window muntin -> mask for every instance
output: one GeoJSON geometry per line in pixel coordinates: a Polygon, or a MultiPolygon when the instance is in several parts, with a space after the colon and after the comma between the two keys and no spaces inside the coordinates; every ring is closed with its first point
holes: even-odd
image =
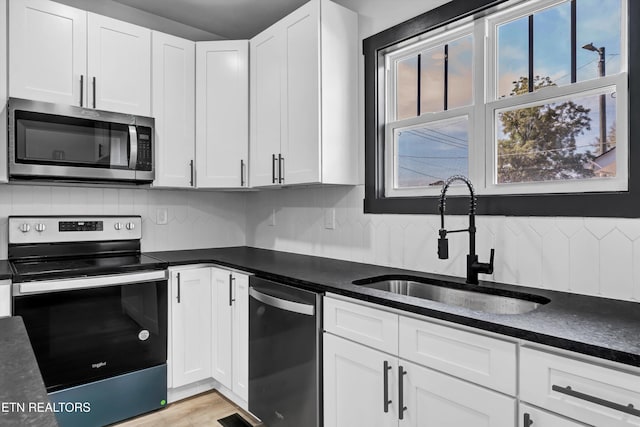
{"type": "MultiPolygon", "coordinates": [[[[541,0],[533,2],[512,2],[515,6],[474,22],[474,31],[477,38],[479,28],[487,37],[486,49],[473,52],[474,41],[471,33],[448,36],[440,34],[432,41],[423,34],[414,46],[403,41],[402,56],[392,51],[386,55],[387,64],[402,60],[410,53],[416,58],[419,96],[411,98],[417,103],[413,116],[394,119],[394,111],[387,115],[385,138],[385,197],[434,195],[439,189],[434,184],[447,171],[458,173],[462,168],[431,164],[421,157],[436,157],[409,152],[410,148],[398,149],[398,140],[411,147],[402,134],[416,125],[428,130],[431,123],[443,119],[439,114],[450,109],[459,113],[447,115],[447,119],[464,117],[468,120],[467,139],[467,175],[474,179],[479,194],[515,194],[627,190],[627,158],[626,125],[627,103],[610,96],[627,91],[624,55],[613,53],[606,55],[606,77],[599,77],[597,65],[598,53],[580,48],[572,49],[572,44],[580,43],[585,36],[592,36],[597,50],[599,43],[595,41],[598,34],[608,34],[606,40],[620,52],[624,51],[626,26],[621,17],[625,15],[625,2],[621,0],[597,1],[599,10],[610,10],[607,21],[619,20],[619,25],[600,29],[593,26],[593,19],[598,15],[588,11],[593,0],[554,1],[541,0]],[[598,100],[606,84],[606,119],[607,137],[617,141],[616,149],[601,154],[592,149],[592,159],[605,154],[608,167],[591,163],[591,168],[581,175],[560,173],[556,176],[572,179],[521,179],[508,182],[499,172],[499,158],[499,112],[523,110],[552,104],[560,100],[583,99],[598,100]],[[466,56],[453,54],[455,44],[464,40],[469,46],[466,62],[455,62],[454,58],[466,56]],[[431,84],[432,91],[425,92],[426,83],[437,74],[425,74],[425,69],[440,70],[442,85],[431,84]],[[472,85],[455,84],[453,76],[457,76],[457,83],[479,81],[484,87],[473,89],[472,85]],[[485,63],[486,80],[475,74],[485,63]],[[405,169],[413,170],[421,160],[422,164],[410,179],[405,169]],[[480,93],[486,93],[487,100],[473,103],[480,93]],[[604,78],[609,80],[599,83],[583,83],[604,78]],[[463,87],[464,96],[452,94],[463,87]],[[592,57],[583,64],[584,52],[592,57]],[[439,68],[444,57],[448,68],[439,68]],[[572,31],[577,34],[575,43],[571,37],[572,31]],[[464,99],[458,105],[451,99],[464,99]],[[611,33],[611,28],[617,29],[617,36],[611,33]],[[552,42],[544,41],[544,33],[552,42]],[[587,67],[597,70],[586,73],[587,67]],[[572,19],[572,7],[577,12],[572,19]],[[486,120],[472,119],[476,115],[486,120]],[[621,78],[609,79],[610,74],[621,78]]],[[[588,120],[590,128],[573,132],[581,144],[594,145],[599,127],[599,111],[591,105],[588,120]]],[[[587,156],[582,146],[573,150],[584,155],[575,157],[584,160],[587,156]]],[[[395,94],[403,88],[386,88],[395,94]]],[[[419,143],[413,143],[414,151],[419,151],[419,143]]],[[[396,82],[387,75],[386,83],[396,82]]]]}

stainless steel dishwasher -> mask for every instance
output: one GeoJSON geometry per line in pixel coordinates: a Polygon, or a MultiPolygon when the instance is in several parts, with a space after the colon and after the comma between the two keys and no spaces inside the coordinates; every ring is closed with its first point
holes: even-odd
{"type": "Polygon", "coordinates": [[[321,423],[321,325],[320,294],[296,288],[256,277],[250,277],[249,306],[249,410],[264,422],[267,427],[319,427],[321,423]]]}

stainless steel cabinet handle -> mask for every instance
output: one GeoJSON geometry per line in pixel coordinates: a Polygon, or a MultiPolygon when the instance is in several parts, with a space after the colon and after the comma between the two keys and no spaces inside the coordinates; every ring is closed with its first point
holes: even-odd
{"type": "Polygon", "coordinates": [[[180,303],[181,301],[181,283],[180,274],[178,271],[177,276],[177,303],[180,303]]]}
{"type": "Polygon", "coordinates": [[[241,187],[244,187],[245,183],[244,178],[244,160],[241,159],[240,162],[240,167],[241,187]]]}
{"type": "Polygon", "coordinates": [[[94,76],[92,80],[93,92],[93,107],[95,110],[96,106],[96,77],[94,76]]]}
{"type": "Polygon", "coordinates": [[[402,420],[404,419],[404,412],[407,408],[404,404],[404,397],[403,382],[404,375],[406,375],[408,371],[404,371],[403,366],[399,366],[398,378],[399,396],[399,419],[402,420]]]}
{"type": "Polygon", "coordinates": [[[552,385],[552,390],[564,394],[602,406],[635,416],[640,417],[640,410],[636,409],[633,404],[625,405],[613,402],[593,396],[573,390],[571,386],[562,387],[557,385],[552,385]]]}
{"type": "Polygon", "coordinates": [[[315,309],[314,305],[305,304],[292,301],[286,300],[262,293],[251,287],[249,291],[250,296],[259,301],[270,306],[283,310],[300,314],[313,316],[315,313],[315,309]]]}
{"type": "Polygon", "coordinates": [[[190,186],[194,187],[194,160],[191,160],[190,163],[190,186]]]}
{"type": "Polygon", "coordinates": [[[276,180],[275,164],[277,159],[276,158],[275,154],[272,154],[272,183],[274,183],[275,185],[277,178],[276,180]]]}
{"type": "Polygon", "coordinates": [[[84,87],[84,75],[81,75],[80,78],[80,106],[83,107],[84,87]]]}
{"type": "Polygon", "coordinates": [[[530,414],[526,413],[524,415],[524,427],[529,427],[534,423],[533,420],[531,420],[530,414]]]}
{"type": "Polygon", "coordinates": [[[235,300],[233,297],[233,284],[235,280],[235,276],[234,278],[232,274],[229,274],[229,306],[232,306],[235,300]]]}
{"type": "Polygon", "coordinates": [[[279,171],[278,178],[278,183],[283,183],[285,179],[284,178],[284,158],[280,153],[278,156],[278,166],[279,171]]]}
{"type": "Polygon", "coordinates": [[[383,396],[384,403],[383,407],[386,414],[389,410],[389,406],[392,402],[389,398],[389,383],[388,378],[389,370],[391,370],[391,367],[386,359],[383,363],[383,385],[384,389],[383,396]]]}

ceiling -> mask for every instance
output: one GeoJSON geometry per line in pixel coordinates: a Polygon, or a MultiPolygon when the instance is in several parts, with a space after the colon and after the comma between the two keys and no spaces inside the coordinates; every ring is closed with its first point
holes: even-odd
{"type": "Polygon", "coordinates": [[[231,39],[246,39],[252,37],[307,2],[307,0],[154,0],[114,0],[117,2],[212,33],[231,39]]]}

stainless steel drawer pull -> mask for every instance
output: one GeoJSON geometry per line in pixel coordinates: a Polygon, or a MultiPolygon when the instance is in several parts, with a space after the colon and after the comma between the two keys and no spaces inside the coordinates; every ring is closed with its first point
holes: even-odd
{"type": "Polygon", "coordinates": [[[389,384],[388,371],[391,370],[391,367],[386,359],[383,363],[383,384],[384,390],[383,394],[384,404],[383,406],[385,414],[389,412],[389,405],[393,402],[389,398],[389,384]]]}
{"type": "Polygon", "coordinates": [[[636,409],[633,404],[624,405],[613,402],[573,390],[570,386],[563,387],[556,385],[552,385],[552,390],[564,394],[602,406],[628,414],[640,417],[640,410],[636,409]]]}
{"type": "Polygon", "coordinates": [[[177,303],[180,303],[181,301],[181,280],[180,273],[177,273],[177,295],[176,300],[177,298],[177,303]]]}
{"type": "Polygon", "coordinates": [[[80,75],[80,107],[83,107],[84,89],[84,75],[80,75]]]}
{"type": "Polygon", "coordinates": [[[529,427],[534,423],[529,413],[526,413],[525,412],[523,422],[524,420],[524,427],[529,427]]]}

